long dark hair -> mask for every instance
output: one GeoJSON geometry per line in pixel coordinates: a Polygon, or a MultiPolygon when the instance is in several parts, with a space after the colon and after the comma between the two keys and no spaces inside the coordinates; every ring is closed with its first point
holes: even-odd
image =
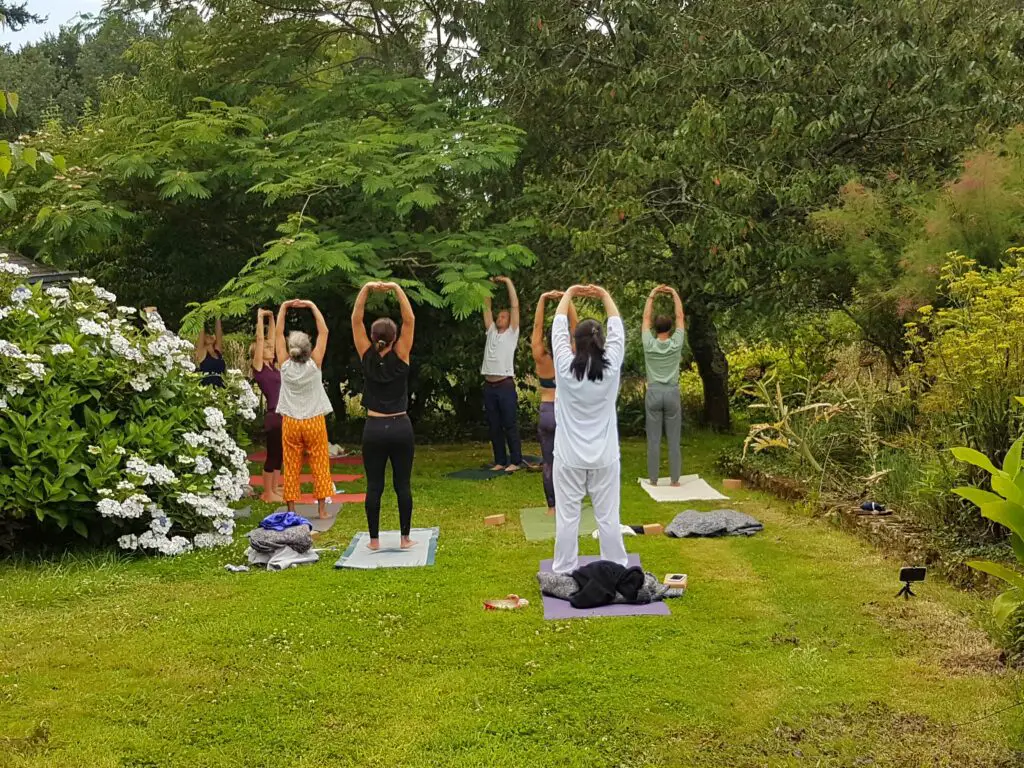
{"type": "Polygon", "coordinates": [[[585,376],[591,381],[601,381],[605,370],[608,366],[608,362],[605,356],[605,340],[602,325],[593,319],[586,319],[577,325],[574,336],[576,345],[576,354],[569,368],[578,381],[582,381],[585,376]]]}

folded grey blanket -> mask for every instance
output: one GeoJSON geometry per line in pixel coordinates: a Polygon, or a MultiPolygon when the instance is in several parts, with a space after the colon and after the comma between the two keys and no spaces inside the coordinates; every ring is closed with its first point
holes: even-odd
{"type": "Polygon", "coordinates": [[[306,553],[312,546],[312,540],[310,529],[304,525],[288,527],[282,531],[267,530],[260,528],[256,528],[247,534],[252,549],[257,552],[271,554],[284,547],[289,547],[297,553],[306,553]]]}
{"type": "Polygon", "coordinates": [[[763,524],[749,515],[730,509],[721,509],[705,513],[689,510],[679,513],[665,529],[666,536],[679,538],[690,537],[711,537],[725,535],[739,535],[750,536],[763,530],[763,524]]]}
{"type": "MultiPolygon", "coordinates": [[[[617,594],[613,603],[623,603],[644,604],[684,595],[684,589],[670,588],[661,583],[655,575],[646,571],[644,583],[640,589],[636,601],[627,601],[621,594],[617,594]]],[[[579,589],[575,580],[571,575],[548,572],[538,572],[537,577],[541,593],[568,601],[579,589]]]]}

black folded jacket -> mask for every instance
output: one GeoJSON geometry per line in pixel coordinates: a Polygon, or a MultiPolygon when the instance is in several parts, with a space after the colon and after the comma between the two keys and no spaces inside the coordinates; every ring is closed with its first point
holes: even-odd
{"type": "Polygon", "coordinates": [[[639,591],[644,583],[644,573],[640,567],[625,567],[609,561],[598,560],[580,568],[570,574],[580,589],[570,597],[571,606],[578,609],[594,608],[611,604],[615,601],[617,592],[628,602],[637,602],[639,591]]]}

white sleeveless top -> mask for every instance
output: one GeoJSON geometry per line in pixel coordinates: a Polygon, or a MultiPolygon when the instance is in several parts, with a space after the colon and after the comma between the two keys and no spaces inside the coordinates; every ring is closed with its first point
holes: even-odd
{"type": "Polygon", "coordinates": [[[277,414],[299,420],[308,419],[333,412],[333,408],[323,386],[322,373],[312,358],[301,364],[288,359],[281,366],[281,390],[277,408],[277,414]]]}

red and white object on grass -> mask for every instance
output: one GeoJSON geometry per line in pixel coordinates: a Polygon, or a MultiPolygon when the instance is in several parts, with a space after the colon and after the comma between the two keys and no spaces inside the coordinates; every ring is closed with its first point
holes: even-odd
{"type": "Polygon", "coordinates": [[[486,610],[511,610],[523,608],[529,605],[529,601],[514,594],[511,594],[501,599],[492,599],[484,601],[484,606],[486,610]]]}

